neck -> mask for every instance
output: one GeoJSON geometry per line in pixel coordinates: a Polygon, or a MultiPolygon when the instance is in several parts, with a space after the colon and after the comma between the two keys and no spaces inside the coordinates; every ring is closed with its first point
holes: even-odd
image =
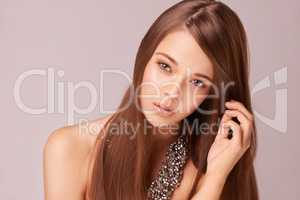
{"type": "Polygon", "coordinates": [[[178,138],[178,126],[177,128],[171,127],[165,128],[167,127],[161,128],[163,127],[153,127],[152,134],[153,141],[158,145],[161,144],[163,146],[167,146],[173,142],[178,138]]]}

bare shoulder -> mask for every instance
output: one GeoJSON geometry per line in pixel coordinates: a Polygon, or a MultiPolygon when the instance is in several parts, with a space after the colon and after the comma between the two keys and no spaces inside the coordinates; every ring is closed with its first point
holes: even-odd
{"type": "Polygon", "coordinates": [[[86,121],[70,126],[61,127],[51,132],[48,137],[43,149],[43,167],[45,200],[50,200],[54,199],[58,200],[63,199],[69,199],[80,200],[84,199],[84,195],[87,183],[89,162],[90,162],[91,156],[95,142],[100,131],[103,126],[112,115],[111,114],[92,121],[86,121]]]}

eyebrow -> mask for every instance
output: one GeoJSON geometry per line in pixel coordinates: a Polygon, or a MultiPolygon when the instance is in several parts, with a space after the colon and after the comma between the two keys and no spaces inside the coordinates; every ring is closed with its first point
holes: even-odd
{"type": "MultiPolygon", "coordinates": [[[[164,56],[165,57],[171,61],[171,62],[177,66],[178,66],[178,62],[173,58],[169,55],[165,53],[161,52],[156,52],[155,54],[164,56]]],[[[200,73],[194,73],[195,76],[202,77],[209,80],[211,82],[213,82],[211,78],[208,76],[204,74],[200,73]]]]}
{"type": "Polygon", "coordinates": [[[176,65],[178,66],[178,62],[173,58],[167,54],[162,52],[158,52],[155,54],[160,55],[161,55],[168,58],[168,59],[176,65]]]}
{"type": "Polygon", "coordinates": [[[208,76],[204,74],[200,73],[194,73],[195,76],[201,77],[206,79],[210,81],[211,82],[213,82],[213,80],[208,76]]]}

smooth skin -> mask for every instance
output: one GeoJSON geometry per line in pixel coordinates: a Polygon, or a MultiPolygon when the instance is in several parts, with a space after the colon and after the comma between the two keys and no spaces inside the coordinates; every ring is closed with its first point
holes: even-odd
{"type": "MultiPolygon", "coordinates": [[[[87,186],[90,175],[89,166],[91,159],[96,138],[95,132],[86,132],[78,134],[79,124],[60,128],[51,133],[48,138],[47,142],[44,147],[44,184],[45,200],[84,200],[87,186]]],[[[251,134],[253,130],[253,116],[239,101],[232,101],[225,104],[228,110],[225,113],[221,121],[221,125],[226,126],[231,125],[235,134],[230,141],[227,137],[227,129],[220,129],[209,152],[207,173],[199,180],[197,189],[198,191],[192,200],[202,199],[207,200],[215,200],[219,199],[221,193],[227,177],[229,173],[237,162],[249,147],[251,134]],[[240,123],[240,125],[233,121],[231,117],[237,117],[240,123]]],[[[184,170],[183,178],[180,186],[175,190],[172,200],[183,200],[188,198],[196,173],[196,169],[189,159],[184,170]]],[[[102,125],[109,119],[110,115],[106,117],[90,122],[91,126],[100,124],[102,125]]]]}
{"type": "MultiPolygon", "coordinates": [[[[93,152],[97,134],[100,131],[91,129],[81,129],[81,124],[76,124],[76,125],[59,128],[53,131],[49,136],[43,150],[43,160],[44,192],[44,200],[81,200],[85,199],[85,195],[90,176],[90,168],[92,160],[93,152]]],[[[88,127],[97,127],[101,128],[107,121],[111,115],[88,122],[88,127]]]]}
{"type": "MultiPolygon", "coordinates": [[[[179,31],[168,35],[158,46],[155,53],[147,64],[144,74],[143,83],[152,82],[156,88],[150,87],[142,87],[142,94],[154,97],[152,98],[142,98],[142,109],[146,117],[154,126],[158,126],[162,124],[175,124],[179,122],[194,111],[204,100],[208,92],[210,81],[207,79],[213,79],[213,67],[210,61],[191,35],[184,31],[179,31]],[[177,108],[176,113],[169,117],[163,117],[154,112],[145,112],[153,110],[153,101],[163,103],[173,108],[177,108]],[[161,54],[155,54],[159,52],[170,56],[175,60],[177,64],[161,54]],[[205,76],[198,77],[194,74],[199,73],[205,76]],[[185,73],[188,71],[192,73],[185,73]]],[[[96,136],[99,130],[87,129],[81,130],[79,124],[71,126],[63,127],[56,130],[51,133],[44,148],[44,187],[46,200],[81,200],[88,199],[84,196],[86,195],[89,182],[95,144],[96,140],[96,136]]],[[[220,199],[219,198],[228,175],[237,162],[249,147],[251,135],[253,127],[253,115],[239,102],[236,101],[226,102],[226,108],[232,111],[226,111],[221,120],[221,125],[215,140],[209,152],[207,160],[208,161],[207,172],[200,180],[197,186],[197,194],[191,199],[212,200],[220,199]],[[230,140],[227,138],[229,125],[234,132],[233,136],[230,140]],[[239,125],[231,119],[236,116],[240,123],[239,125]]],[[[187,200],[198,171],[189,159],[184,169],[183,178],[180,185],[174,192],[171,200],[187,200]]],[[[158,169],[164,153],[168,147],[167,143],[169,134],[162,134],[157,138],[161,143],[159,148],[155,148],[155,154],[154,169],[158,169]]],[[[107,121],[111,115],[90,122],[90,127],[99,126],[103,126],[107,121]]]]}

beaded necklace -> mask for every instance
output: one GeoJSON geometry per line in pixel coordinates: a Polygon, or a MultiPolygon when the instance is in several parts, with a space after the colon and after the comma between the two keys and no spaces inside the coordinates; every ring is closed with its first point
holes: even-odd
{"type": "Polygon", "coordinates": [[[175,142],[171,143],[166,153],[165,158],[156,177],[152,182],[148,189],[147,200],[169,200],[177,187],[179,186],[182,179],[184,167],[188,158],[188,143],[187,138],[189,138],[184,135],[180,135],[175,142]]]}

